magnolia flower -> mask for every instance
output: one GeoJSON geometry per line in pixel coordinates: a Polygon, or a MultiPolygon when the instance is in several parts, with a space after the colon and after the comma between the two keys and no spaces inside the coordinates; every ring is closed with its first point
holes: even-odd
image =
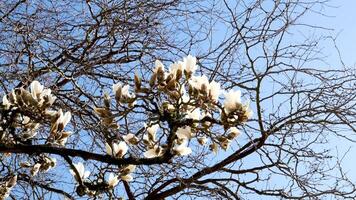
{"type": "Polygon", "coordinates": [[[4,199],[8,198],[10,194],[12,189],[17,183],[17,175],[16,175],[12,177],[3,185],[0,185],[0,199],[4,199]]]}
{"type": "Polygon", "coordinates": [[[130,85],[126,85],[122,87],[122,97],[127,98],[134,98],[135,95],[130,93],[129,89],[130,91],[130,85]]]}
{"type": "Polygon", "coordinates": [[[45,96],[46,98],[46,100],[48,105],[52,105],[56,99],[56,97],[55,96],[51,94],[51,89],[45,88],[47,89],[44,89],[40,95],[40,103],[42,106],[42,104],[45,100],[45,96]]]}
{"type": "Polygon", "coordinates": [[[210,146],[210,150],[213,151],[213,152],[216,156],[218,152],[218,146],[214,141],[210,146]]]}
{"type": "Polygon", "coordinates": [[[144,153],[144,157],[149,158],[157,157],[163,155],[163,152],[162,147],[155,145],[153,148],[149,149],[144,153]]]}
{"type": "Polygon", "coordinates": [[[240,131],[235,127],[230,127],[232,128],[229,128],[227,132],[228,132],[228,139],[232,140],[233,139],[240,135],[240,131]]]}
{"type": "Polygon", "coordinates": [[[122,142],[119,142],[119,144],[115,143],[112,144],[112,148],[107,142],[106,145],[106,150],[108,154],[112,156],[117,158],[121,158],[126,154],[128,149],[127,145],[124,141],[120,141],[122,142]]]}
{"type": "Polygon", "coordinates": [[[184,140],[181,144],[177,145],[173,148],[173,152],[178,155],[180,156],[184,156],[189,154],[192,153],[192,149],[189,147],[187,147],[187,145],[188,141],[186,140],[184,140]]]}
{"type": "Polygon", "coordinates": [[[225,93],[225,99],[224,104],[225,112],[228,114],[236,109],[237,105],[240,104],[241,104],[241,91],[237,90],[239,91],[230,90],[229,92],[225,93]]]}
{"type": "Polygon", "coordinates": [[[203,90],[203,92],[208,93],[209,89],[210,91],[210,86],[208,77],[205,75],[201,76],[196,76],[192,77],[189,81],[189,84],[194,88],[198,90],[203,90]]]}
{"type": "Polygon", "coordinates": [[[110,173],[108,179],[108,184],[110,188],[114,188],[118,183],[119,181],[118,176],[117,176],[112,173],[110,173]]]}
{"type": "Polygon", "coordinates": [[[227,140],[224,140],[221,144],[222,149],[224,149],[226,151],[229,147],[231,142],[228,138],[227,140]]]}
{"type": "Polygon", "coordinates": [[[183,59],[184,67],[185,71],[188,73],[193,73],[195,72],[197,68],[196,61],[197,61],[196,57],[194,57],[190,55],[187,56],[187,57],[183,59]]]}
{"type": "Polygon", "coordinates": [[[62,131],[64,128],[69,122],[71,118],[71,113],[69,111],[67,112],[63,115],[63,113],[61,109],[57,112],[57,116],[58,114],[59,116],[52,128],[51,131],[52,132],[62,131]]]}
{"type": "Polygon", "coordinates": [[[147,126],[145,123],[144,126],[145,126],[148,133],[148,135],[144,135],[144,140],[152,141],[156,141],[155,140],[156,133],[159,127],[159,124],[155,124],[150,126],[147,126]]]}
{"type": "Polygon", "coordinates": [[[112,88],[114,93],[115,93],[120,89],[121,91],[122,85],[121,83],[115,83],[117,84],[113,84],[112,88]]]}
{"type": "Polygon", "coordinates": [[[198,108],[193,109],[195,110],[191,110],[187,112],[187,116],[186,117],[187,119],[200,120],[200,109],[198,108]]]}
{"type": "Polygon", "coordinates": [[[124,174],[129,174],[133,172],[134,172],[134,171],[136,167],[136,165],[129,165],[127,166],[121,170],[121,174],[126,175],[124,174]]]}
{"type": "MultiPolygon", "coordinates": [[[[74,164],[74,166],[78,172],[80,180],[81,179],[85,179],[89,177],[90,173],[89,171],[85,171],[85,169],[83,163],[79,162],[76,164],[74,164]]],[[[78,178],[74,170],[70,169],[70,173],[74,176],[77,181],[78,179],[78,178]]]]}
{"type": "Polygon", "coordinates": [[[154,73],[158,73],[159,71],[163,71],[164,73],[164,67],[163,63],[159,60],[156,60],[155,63],[155,68],[154,73]]]}
{"type": "Polygon", "coordinates": [[[10,108],[11,104],[7,98],[7,95],[4,95],[2,99],[2,104],[5,108],[5,110],[8,110],[10,108]]]}
{"type": "Polygon", "coordinates": [[[37,132],[35,130],[40,126],[38,125],[40,124],[36,123],[35,127],[22,133],[21,136],[21,137],[23,140],[27,140],[32,138],[36,136],[37,134],[37,132]]]}
{"type": "Polygon", "coordinates": [[[207,142],[207,138],[205,137],[201,137],[197,139],[200,145],[205,145],[207,142]]]}
{"type": "Polygon", "coordinates": [[[125,181],[129,182],[133,180],[133,177],[129,174],[125,175],[119,177],[124,181],[125,181]]]}
{"type": "Polygon", "coordinates": [[[129,134],[122,136],[125,142],[129,144],[137,145],[139,141],[138,139],[134,134],[130,133],[129,134]]]}
{"type": "Polygon", "coordinates": [[[183,128],[179,127],[176,132],[176,134],[178,139],[190,139],[193,135],[192,136],[192,131],[190,126],[186,126],[183,128]]]}
{"type": "Polygon", "coordinates": [[[216,102],[218,99],[222,91],[221,90],[220,83],[213,81],[210,84],[210,95],[212,99],[212,100],[216,102]]]}
{"type": "Polygon", "coordinates": [[[6,182],[6,187],[11,189],[13,187],[17,184],[17,175],[16,175],[12,177],[6,182]]]}
{"type": "Polygon", "coordinates": [[[34,81],[30,84],[30,88],[32,96],[34,99],[39,100],[40,95],[42,92],[44,88],[44,86],[39,83],[39,82],[35,80],[36,81],[34,81]]]}
{"type": "Polygon", "coordinates": [[[180,61],[180,62],[173,63],[170,67],[169,71],[169,75],[170,74],[174,75],[175,78],[177,71],[181,70],[179,71],[183,72],[184,71],[184,67],[185,67],[184,63],[180,61]]]}
{"type": "Polygon", "coordinates": [[[36,176],[39,171],[39,170],[41,166],[41,164],[40,163],[36,163],[32,168],[30,171],[31,175],[32,176],[36,176]]]}

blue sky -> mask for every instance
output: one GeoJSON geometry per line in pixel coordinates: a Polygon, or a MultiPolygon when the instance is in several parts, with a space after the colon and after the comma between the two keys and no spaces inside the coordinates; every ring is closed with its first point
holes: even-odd
{"type": "MultiPolygon", "coordinates": [[[[356,0],[334,0],[329,3],[330,7],[325,7],[324,13],[329,16],[325,17],[316,16],[312,14],[307,15],[304,20],[308,23],[311,23],[315,25],[333,29],[329,31],[324,31],[324,33],[328,33],[333,36],[337,37],[336,43],[340,51],[343,60],[346,66],[351,66],[355,67],[356,61],[356,0]]],[[[333,50],[331,50],[328,55],[329,55],[328,60],[330,64],[338,65],[340,64],[337,53],[333,50]]]]}

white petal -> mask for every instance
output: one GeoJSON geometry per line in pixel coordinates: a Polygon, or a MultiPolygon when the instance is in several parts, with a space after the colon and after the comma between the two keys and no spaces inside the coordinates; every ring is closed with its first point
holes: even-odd
{"type": "Polygon", "coordinates": [[[125,155],[127,152],[128,148],[127,144],[123,141],[121,141],[120,143],[119,141],[118,147],[118,151],[122,151],[122,155],[125,155]]]}
{"type": "Polygon", "coordinates": [[[179,139],[189,139],[193,136],[192,135],[191,127],[187,126],[183,127],[185,128],[181,128],[181,127],[177,129],[176,134],[179,139]]]}
{"type": "Polygon", "coordinates": [[[44,86],[43,86],[37,81],[33,81],[30,85],[31,95],[32,93],[33,98],[37,99],[37,95],[42,93],[44,86]]]}
{"type": "Polygon", "coordinates": [[[82,177],[84,179],[88,178],[90,174],[90,171],[85,171],[85,172],[82,177]]]}
{"type": "Polygon", "coordinates": [[[150,149],[144,153],[144,157],[149,158],[157,157],[156,150],[154,149],[150,149]]]}
{"type": "Polygon", "coordinates": [[[121,83],[117,83],[113,85],[112,88],[114,93],[116,93],[117,90],[122,87],[122,84],[121,83]]]}
{"type": "Polygon", "coordinates": [[[70,113],[69,111],[65,113],[63,117],[62,122],[64,126],[65,127],[71,119],[71,111],[70,113]]]}
{"type": "Polygon", "coordinates": [[[118,181],[118,176],[116,176],[112,173],[109,174],[108,183],[110,187],[114,187],[118,184],[119,180],[118,181]]]}
{"type": "Polygon", "coordinates": [[[112,150],[112,149],[108,143],[105,143],[106,150],[107,154],[112,156],[113,151],[112,150]]]}
{"type": "Polygon", "coordinates": [[[129,173],[128,175],[122,176],[121,175],[121,179],[124,181],[127,181],[128,182],[133,180],[133,178],[129,173]]]}

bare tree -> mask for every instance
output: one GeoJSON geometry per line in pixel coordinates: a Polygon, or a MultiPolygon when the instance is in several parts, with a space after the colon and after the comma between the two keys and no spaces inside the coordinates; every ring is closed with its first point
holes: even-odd
{"type": "Polygon", "coordinates": [[[277,199],[325,199],[330,198],[355,199],[356,187],[341,166],[344,157],[331,149],[334,140],[354,143],[356,115],[355,70],[344,66],[332,67],[325,64],[320,42],[326,37],[305,36],[300,32],[324,28],[304,23],[302,18],[305,14],[313,12],[323,15],[323,7],[327,5],[327,0],[192,1],[188,0],[150,1],[85,1],[19,0],[0,2],[0,77],[2,100],[0,128],[1,175],[0,196],[15,199],[88,199],[121,199],[249,199],[270,197],[277,199]]]}

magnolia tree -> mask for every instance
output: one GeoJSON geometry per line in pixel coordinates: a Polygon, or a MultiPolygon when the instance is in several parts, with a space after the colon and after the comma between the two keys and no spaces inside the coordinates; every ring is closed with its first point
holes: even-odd
{"type": "MultiPolygon", "coordinates": [[[[111,192],[121,181],[128,191],[128,183],[134,179],[132,175],[138,165],[148,165],[181,162],[174,157],[187,156],[194,151],[199,151],[198,147],[191,147],[196,144],[208,145],[210,150],[217,156],[219,149],[227,150],[230,144],[240,133],[238,127],[243,125],[253,115],[248,103],[241,103],[241,91],[232,89],[226,91],[221,88],[220,83],[213,81],[209,81],[206,75],[201,76],[194,74],[197,68],[196,58],[189,55],[182,61],[176,62],[166,69],[161,61],[156,61],[154,72],[148,81],[144,81],[135,73],[133,84],[134,89],[130,89],[130,84],[115,83],[112,87],[112,95],[105,93],[102,106],[94,108],[95,113],[99,116],[103,133],[104,143],[97,142],[99,147],[106,150],[106,155],[92,152],[66,148],[66,142],[71,133],[66,127],[72,117],[69,111],[63,113],[62,109],[54,110],[51,107],[56,98],[51,92],[37,81],[33,81],[28,88],[16,88],[2,98],[1,133],[1,148],[10,151],[4,156],[4,161],[14,162],[15,170],[11,170],[13,176],[2,185],[1,198],[8,197],[18,177],[30,179],[40,173],[45,173],[56,167],[57,160],[51,155],[58,155],[67,165],[77,184],[76,191],[78,195],[100,196],[105,192],[111,192]],[[109,164],[110,168],[91,171],[86,171],[83,162],[73,163],[70,157],[79,157],[109,164]],[[127,126],[128,117],[148,119],[140,129],[136,130],[127,126]],[[10,152],[17,153],[30,154],[20,161],[12,160],[10,152]],[[220,126],[222,131],[216,131],[220,126]],[[223,99],[220,94],[225,94],[223,99]],[[38,134],[40,129],[43,134],[38,134]]],[[[150,198],[162,198],[153,193],[150,198]]]]}
{"type": "Polygon", "coordinates": [[[346,154],[355,141],[356,119],[355,69],[344,66],[342,62],[331,65],[327,63],[328,39],[337,44],[335,38],[317,37],[324,34],[320,24],[308,24],[303,15],[321,17],[328,0],[257,0],[221,1],[189,0],[115,1],[97,0],[84,1],[60,0],[0,1],[0,199],[164,199],[356,199],[356,188],[348,162],[352,153],[346,154]]]}

